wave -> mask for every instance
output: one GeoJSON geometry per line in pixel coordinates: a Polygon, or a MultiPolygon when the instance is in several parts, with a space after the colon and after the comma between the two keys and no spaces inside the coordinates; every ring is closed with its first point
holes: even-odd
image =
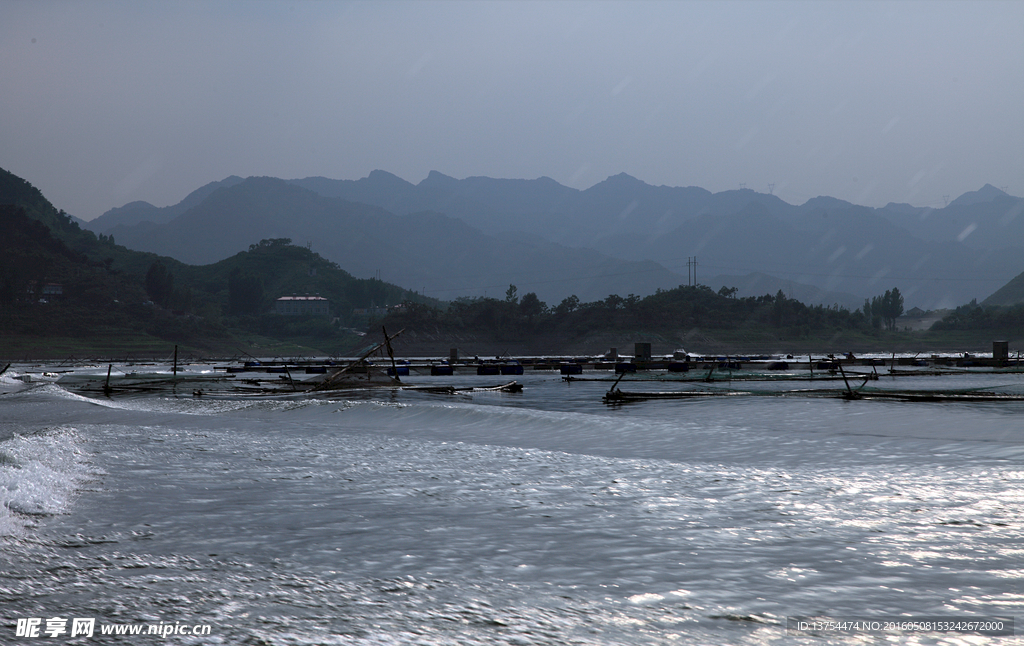
{"type": "Polygon", "coordinates": [[[30,435],[14,435],[0,443],[0,536],[16,535],[37,523],[40,518],[65,513],[79,491],[101,474],[93,469],[79,433],[74,427],[55,427],[30,435]]]}

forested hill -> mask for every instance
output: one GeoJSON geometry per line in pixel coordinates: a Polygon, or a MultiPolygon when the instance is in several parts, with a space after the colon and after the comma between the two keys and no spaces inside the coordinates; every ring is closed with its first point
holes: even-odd
{"type": "Polygon", "coordinates": [[[759,297],[736,298],[734,289],[723,288],[717,293],[705,286],[682,286],[642,298],[634,295],[625,298],[613,295],[601,301],[582,303],[574,295],[551,307],[540,301],[534,292],[519,296],[516,286],[511,285],[504,298],[458,299],[445,309],[413,305],[391,313],[386,323],[390,329],[406,328],[413,332],[435,330],[451,334],[490,331],[497,340],[516,342],[539,336],[555,336],[566,339],[606,332],[633,333],[640,331],[661,337],[674,337],[682,341],[690,331],[701,330],[711,334],[738,332],[740,336],[760,339],[764,351],[769,351],[778,339],[803,340],[817,344],[822,340],[836,335],[878,337],[896,331],[897,319],[903,312],[903,298],[898,289],[893,289],[866,302],[863,308],[852,311],[839,307],[809,306],[788,297],[781,291],[759,297]]]}
{"type": "Polygon", "coordinates": [[[280,296],[299,295],[316,295],[329,299],[333,315],[348,324],[356,323],[351,317],[352,310],[391,306],[407,302],[417,302],[436,307],[444,306],[440,301],[424,297],[412,291],[380,280],[355,278],[337,264],[304,247],[293,245],[291,239],[280,239],[266,239],[231,257],[213,264],[200,266],[183,265],[176,271],[179,280],[193,291],[195,299],[204,307],[219,306],[222,313],[232,315],[259,315],[272,309],[274,300],[280,296]]]}
{"type": "Polygon", "coordinates": [[[4,169],[0,169],[0,205],[7,205],[19,207],[26,216],[39,221],[52,231],[57,237],[71,243],[83,241],[90,237],[95,240],[95,236],[81,235],[81,230],[73,220],[62,211],[58,211],[43,195],[40,191],[28,182],[4,169]]]}
{"type": "Polygon", "coordinates": [[[84,353],[157,352],[181,344],[203,352],[233,353],[255,341],[265,346],[268,340],[313,345],[320,353],[340,353],[362,340],[350,331],[354,309],[416,301],[436,306],[441,303],[380,280],[357,278],[305,248],[293,246],[288,239],[265,240],[232,257],[210,266],[191,266],[156,254],[134,251],[116,244],[112,237],[83,230],[28,182],[0,169],[0,357],[15,358],[72,355],[84,353]],[[273,315],[274,300],[281,295],[316,293],[330,299],[334,316],[311,322],[273,315]]]}

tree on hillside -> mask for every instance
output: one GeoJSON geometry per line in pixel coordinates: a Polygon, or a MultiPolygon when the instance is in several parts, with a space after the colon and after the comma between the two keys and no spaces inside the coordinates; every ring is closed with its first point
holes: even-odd
{"type": "Polygon", "coordinates": [[[289,238],[273,238],[269,239],[262,239],[259,243],[249,245],[249,252],[260,250],[264,250],[279,247],[291,245],[293,239],[289,238]]]}
{"type": "MultiPolygon", "coordinates": [[[[872,317],[879,319],[883,322],[887,330],[894,331],[896,328],[896,319],[904,313],[904,298],[897,287],[887,291],[882,295],[873,298],[870,305],[870,313],[872,317]]],[[[868,305],[866,301],[865,306],[866,314],[868,309],[868,305]]]]}
{"type": "Polygon", "coordinates": [[[622,297],[616,294],[609,294],[604,301],[605,306],[610,310],[617,310],[623,304],[624,300],[622,297]]]}
{"type": "Polygon", "coordinates": [[[562,300],[562,301],[559,305],[555,307],[554,314],[563,315],[574,312],[578,308],[580,303],[579,299],[576,295],[572,295],[562,300]]]}
{"type": "Polygon", "coordinates": [[[530,292],[523,296],[519,304],[520,314],[525,318],[528,325],[532,326],[536,320],[546,311],[547,307],[545,303],[539,300],[538,296],[534,292],[530,292]]]}

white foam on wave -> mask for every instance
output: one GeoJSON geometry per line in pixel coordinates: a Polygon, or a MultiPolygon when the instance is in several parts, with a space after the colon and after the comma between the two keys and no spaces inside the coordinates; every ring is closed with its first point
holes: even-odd
{"type": "Polygon", "coordinates": [[[91,479],[99,475],[91,469],[88,456],[82,447],[82,440],[76,429],[69,427],[58,427],[30,435],[16,435],[0,443],[0,536],[16,535],[36,524],[39,518],[65,513],[81,488],[91,479]]]}
{"type": "Polygon", "coordinates": [[[24,390],[30,386],[25,379],[26,375],[17,371],[9,369],[0,376],[0,395],[8,394],[24,390]]]}

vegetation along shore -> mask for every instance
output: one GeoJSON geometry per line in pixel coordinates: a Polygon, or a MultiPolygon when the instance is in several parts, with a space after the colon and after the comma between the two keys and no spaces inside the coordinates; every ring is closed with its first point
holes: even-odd
{"type": "Polygon", "coordinates": [[[1012,350],[1024,340],[1024,305],[1007,296],[1005,305],[966,304],[948,312],[927,329],[913,329],[898,286],[885,289],[858,308],[805,304],[781,291],[738,298],[735,288],[682,285],[645,296],[612,294],[586,303],[573,294],[552,305],[510,283],[502,297],[462,297],[446,302],[376,278],[356,278],[343,267],[286,238],[265,239],[225,259],[206,265],[187,264],[170,257],[127,249],[110,236],[86,230],[23,179],[0,170],[0,360],[84,358],[164,358],[175,344],[185,356],[206,357],[271,356],[349,356],[357,354],[382,327],[405,330],[394,351],[406,356],[446,356],[453,347],[465,356],[601,354],[639,342],[650,343],[656,355],[683,348],[696,353],[987,352],[996,338],[1009,341],[1012,350]],[[281,311],[281,295],[301,295],[330,303],[328,312],[303,315],[281,311]]]}

